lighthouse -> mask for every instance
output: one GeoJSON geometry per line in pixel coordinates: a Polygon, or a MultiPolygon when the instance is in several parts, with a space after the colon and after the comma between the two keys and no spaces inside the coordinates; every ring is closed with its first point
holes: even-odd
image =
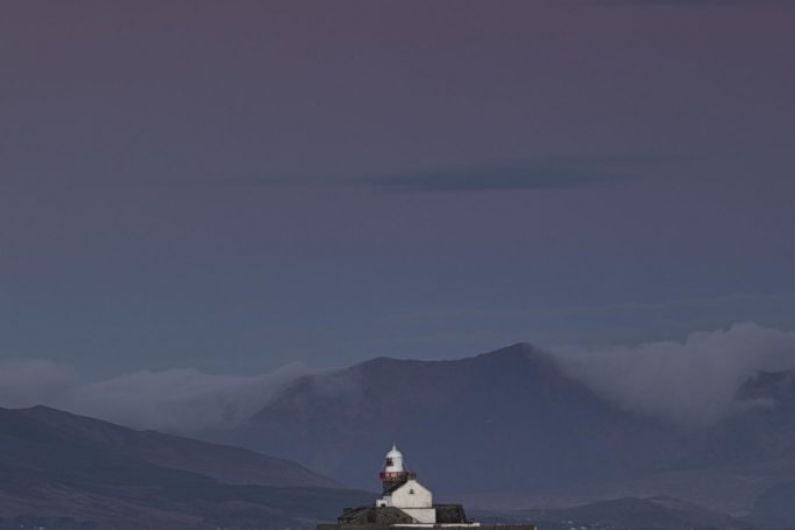
{"type": "Polygon", "coordinates": [[[393,442],[392,448],[385,454],[383,466],[378,476],[382,484],[382,495],[374,504],[353,508],[345,508],[335,524],[319,523],[316,530],[397,530],[420,529],[470,530],[536,530],[536,526],[527,524],[515,525],[482,525],[467,519],[463,506],[459,504],[434,504],[432,492],[419,482],[415,473],[407,468],[403,454],[393,442]]]}
{"type": "Polygon", "coordinates": [[[410,472],[405,469],[403,455],[393,443],[392,449],[386,454],[383,468],[379,475],[382,485],[382,497],[376,501],[376,507],[392,507],[400,510],[409,516],[417,523],[432,524],[436,523],[436,510],[433,504],[433,497],[431,491],[419,483],[416,479],[416,474],[410,472]]]}

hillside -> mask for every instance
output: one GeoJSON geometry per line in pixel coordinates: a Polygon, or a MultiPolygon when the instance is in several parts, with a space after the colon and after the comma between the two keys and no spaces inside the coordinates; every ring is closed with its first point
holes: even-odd
{"type": "Polygon", "coordinates": [[[247,451],[149,432],[138,432],[103,422],[43,408],[20,410],[0,409],[0,518],[0,526],[11,524],[35,524],[53,529],[68,528],[99,528],[216,529],[311,527],[316,520],[334,517],[342,506],[369,500],[372,495],[355,491],[318,486],[329,481],[294,464],[261,456],[247,451]],[[226,461],[230,462],[230,472],[214,473],[248,485],[230,484],[195,471],[221,469],[226,461]],[[248,473],[243,471],[246,462],[253,469],[248,473]],[[255,479],[268,485],[254,484],[255,479]],[[206,463],[214,458],[213,467],[206,463]]]}
{"type": "Polygon", "coordinates": [[[32,408],[9,411],[0,411],[0,415],[9,413],[20,419],[25,418],[26,422],[8,422],[6,429],[18,424],[22,428],[43,430],[48,436],[62,438],[69,443],[77,443],[160,466],[203,474],[229,484],[251,484],[288,487],[338,487],[334,481],[309,470],[297,463],[233,446],[208,443],[185,437],[171,435],[153,431],[139,431],[122,427],[105,421],[72,414],[42,406],[32,408]]]}

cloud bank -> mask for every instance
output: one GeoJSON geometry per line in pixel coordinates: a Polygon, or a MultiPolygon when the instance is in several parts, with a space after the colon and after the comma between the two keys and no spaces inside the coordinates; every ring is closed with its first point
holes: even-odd
{"type": "Polygon", "coordinates": [[[717,421],[734,410],[733,397],[739,386],[759,370],[775,371],[795,368],[795,333],[761,327],[752,323],[736,324],[725,330],[692,333],[684,342],[665,341],[651,342],[634,346],[621,346],[591,350],[576,348],[559,348],[555,353],[564,368],[572,375],[587,382],[593,389],[629,409],[689,425],[702,425],[717,421]]]}
{"type": "MultiPolygon", "coordinates": [[[[696,426],[712,423],[732,412],[734,395],[739,386],[759,370],[775,371],[795,368],[795,333],[743,323],[722,330],[692,333],[683,341],[661,341],[596,349],[561,347],[552,352],[570,375],[585,382],[600,394],[628,409],[683,424],[696,426]]],[[[192,369],[174,369],[159,371],[141,371],[98,382],[82,382],[73,368],[49,361],[0,361],[0,407],[22,407],[43,404],[137,428],[188,434],[234,427],[257,412],[286,385],[310,371],[300,364],[293,364],[269,373],[250,376],[211,375],[192,369]]]]}
{"type": "Polygon", "coordinates": [[[253,376],[230,376],[206,374],[194,369],[172,369],[160,371],[141,371],[116,377],[100,382],[82,382],[73,368],[49,361],[0,361],[0,407],[26,407],[42,404],[84,415],[103,419],[135,428],[187,434],[208,430],[229,428],[248,418],[259,410],[285,385],[309,371],[306,367],[297,363],[288,365],[272,372],[253,376]]]}

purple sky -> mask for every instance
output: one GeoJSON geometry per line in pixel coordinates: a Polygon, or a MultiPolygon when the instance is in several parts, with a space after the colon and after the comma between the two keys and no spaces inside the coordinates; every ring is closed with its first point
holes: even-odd
{"type": "Polygon", "coordinates": [[[228,373],[271,368],[295,360],[332,367],[379,355],[435,358],[471,354],[525,339],[542,345],[631,343],[715,329],[739,320],[795,330],[795,1],[646,0],[291,2],[6,2],[0,20],[0,357],[54,359],[100,376],[145,367],[191,366],[228,373]]]}

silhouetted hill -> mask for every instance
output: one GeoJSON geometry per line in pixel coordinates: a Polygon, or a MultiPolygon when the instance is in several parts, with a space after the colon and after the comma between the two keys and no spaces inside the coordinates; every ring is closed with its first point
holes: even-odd
{"type": "Polygon", "coordinates": [[[294,464],[257,455],[247,451],[149,432],[141,432],[41,407],[22,410],[0,409],[0,524],[37,524],[48,528],[185,529],[310,527],[314,520],[334,517],[342,506],[371,500],[371,494],[316,486],[328,481],[294,464]],[[227,459],[232,469],[227,475],[239,482],[257,479],[272,486],[227,484],[192,470],[208,468],[207,461],[213,457],[219,469],[227,459]],[[243,461],[255,468],[248,474],[242,471],[243,461]],[[268,479],[269,469],[277,473],[268,479]],[[281,475],[287,483],[281,485],[281,475]]]}

